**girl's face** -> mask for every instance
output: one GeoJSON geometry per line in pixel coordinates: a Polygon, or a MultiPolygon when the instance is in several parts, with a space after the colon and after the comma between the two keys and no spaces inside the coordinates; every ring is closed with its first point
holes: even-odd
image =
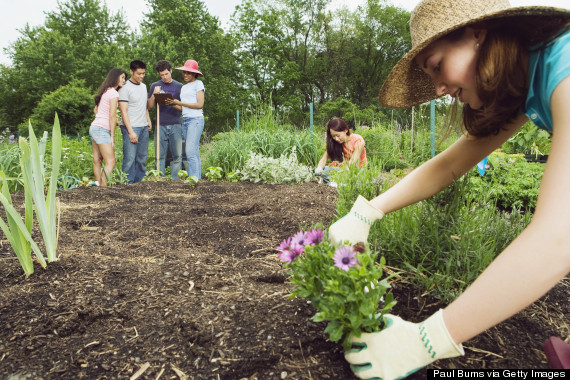
{"type": "Polygon", "coordinates": [[[187,71],[183,71],[183,77],[185,82],[193,82],[195,79],[196,81],[196,75],[193,73],[187,71]]]}
{"type": "Polygon", "coordinates": [[[477,109],[481,108],[483,104],[478,95],[476,81],[476,64],[479,46],[484,40],[486,34],[486,30],[477,30],[467,27],[464,33],[458,40],[454,41],[447,39],[441,39],[433,43],[421,52],[416,58],[416,62],[422,70],[430,76],[434,84],[437,95],[440,96],[448,94],[454,97],[458,96],[460,101],[467,104],[473,109],[477,109]]]}
{"type": "Polygon", "coordinates": [[[334,140],[338,143],[340,144],[344,144],[347,141],[348,137],[348,130],[340,131],[341,132],[331,129],[330,128],[330,133],[333,139],[334,140]]]}
{"type": "Polygon", "coordinates": [[[123,74],[121,74],[118,80],[117,87],[123,87],[126,81],[126,76],[123,72],[123,74]]]}

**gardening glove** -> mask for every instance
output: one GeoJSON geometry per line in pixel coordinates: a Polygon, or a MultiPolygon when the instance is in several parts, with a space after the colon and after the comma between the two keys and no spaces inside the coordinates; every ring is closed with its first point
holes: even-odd
{"type": "Polygon", "coordinates": [[[384,320],[386,326],[383,331],[374,333],[362,333],[360,338],[352,337],[352,348],[345,353],[346,360],[351,364],[351,368],[355,375],[362,379],[377,379],[390,380],[405,377],[438,359],[455,357],[465,354],[461,344],[457,345],[450,336],[443,319],[443,310],[441,309],[424,321],[418,324],[405,321],[395,315],[385,315],[384,320]]]}
{"type": "Polygon", "coordinates": [[[323,173],[323,169],[319,167],[317,167],[316,169],[315,167],[314,173],[315,175],[319,175],[323,173]]]}
{"type": "Polygon", "coordinates": [[[335,245],[341,244],[347,239],[351,244],[355,244],[359,242],[367,242],[369,232],[370,228],[374,221],[381,219],[385,215],[382,211],[375,208],[363,197],[359,195],[352,208],[345,216],[334,223],[330,226],[328,235],[331,242],[335,245]]]}

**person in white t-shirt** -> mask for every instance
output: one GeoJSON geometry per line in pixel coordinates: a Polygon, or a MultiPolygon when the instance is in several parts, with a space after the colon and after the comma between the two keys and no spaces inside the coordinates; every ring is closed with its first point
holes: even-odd
{"type": "Polygon", "coordinates": [[[143,82],[146,72],[146,64],[139,60],[135,60],[130,63],[130,78],[119,91],[119,106],[121,113],[122,121],[120,126],[123,139],[123,157],[122,170],[127,176],[129,184],[140,182],[146,174],[146,167],[148,152],[149,133],[152,129],[152,125],[147,107],[148,90],[146,86],[143,82]]]}
{"type": "Polygon", "coordinates": [[[197,78],[204,75],[198,69],[198,63],[194,60],[190,59],[185,62],[185,65],[175,69],[183,71],[184,79],[186,83],[182,88],[180,94],[180,100],[167,100],[167,105],[176,106],[182,106],[182,112],[183,134],[186,143],[185,148],[188,175],[197,177],[199,180],[201,177],[201,162],[199,152],[199,144],[201,135],[204,128],[204,119],[203,112],[205,88],[203,82],[197,78]]]}
{"type": "Polygon", "coordinates": [[[126,79],[126,72],[119,68],[113,68],[109,72],[106,78],[101,85],[95,98],[95,109],[94,107],[95,118],[90,127],[89,133],[92,139],[93,159],[93,167],[96,185],[107,186],[108,179],[115,167],[114,141],[115,129],[117,125],[117,112],[119,94],[118,91],[125,83],[126,79]],[[102,176],[102,168],[104,160],[104,171],[105,175],[102,176]]]}

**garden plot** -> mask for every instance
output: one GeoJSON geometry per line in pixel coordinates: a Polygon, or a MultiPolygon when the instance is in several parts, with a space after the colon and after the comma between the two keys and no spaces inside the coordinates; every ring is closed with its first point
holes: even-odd
{"type": "MultiPolygon", "coordinates": [[[[23,379],[342,379],[354,378],[344,358],[341,345],[327,342],[323,324],[310,321],[314,311],[307,301],[288,297],[291,287],[274,248],[283,239],[318,222],[328,225],[335,216],[336,189],[313,183],[294,186],[201,181],[195,188],[176,180],[105,188],[81,188],[60,193],[62,212],[58,262],[49,264],[47,271],[36,265],[35,273],[26,279],[6,240],[0,241],[0,373],[2,378],[23,379]]],[[[540,346],[553,334],[566,339],[570,335],[568,294],[570,282],[567,278],[532,307],[465,344],[466,357],[435,362],[430,368],[549,368],[540,346]]],[[[393,290],[398,303],[392,312],[409,320],[420,321],[444,305],[412,288],[404,273],[393,281],[393,290]]],[[[412,378],[425,378],[425,371],[418,371],[412,378]]],[[[23,194],[17,194],[15,204],[22,203],[23,194]]]]}

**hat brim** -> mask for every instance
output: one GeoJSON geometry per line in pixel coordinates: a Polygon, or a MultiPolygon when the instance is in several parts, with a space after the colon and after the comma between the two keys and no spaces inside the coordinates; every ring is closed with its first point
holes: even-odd
{"type": "Polygon", "coordinates": [[[416,64],[415,59],[418,54],[433,42],[446,35],[465,26],[476,23],[494,19],[525,16],[570,16],[570,10],[551,7],[530,6],[526,7],[521,7],[509,8],[501,11],[495,12],[457,24],[432,36],[416,46],[403,56],[393,68],[381,88],[378,98],[380,105],[392,108],[407,108],[430,101],[439,97],[435,92],[435,88],[429,76],[416,64]]]}
{"type": "Polygon", "coordinates": [[[200,71],[188,68],[183,66],[184,67],[180,67],[176,68],[175,69],[187,72],[195,73],[199,75],[203,76],[203,75],[200,71]]]}

